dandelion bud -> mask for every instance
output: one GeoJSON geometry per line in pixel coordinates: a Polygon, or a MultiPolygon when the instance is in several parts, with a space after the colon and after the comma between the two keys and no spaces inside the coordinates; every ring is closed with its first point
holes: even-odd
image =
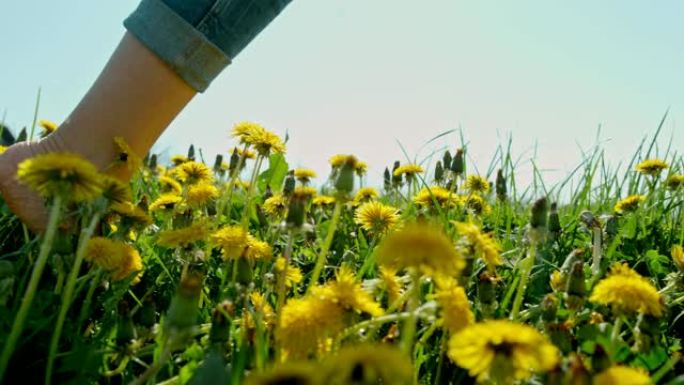
{"type": "Polygon", "coordinates": [[[503,170],[499,169],[497,172],[495,187],[496,194],[498,199],[502,201],[505,201],[507,197],[507,190],[506,179],[503,174],[503,170]]]}
{"type": "Polygon", "coordinates": [[[188,160],[193,161],[195,160],[195,150],[194,145],[191,144],[188,150],[187,156],[188,160]]]}
{"type": "Polygon", "coordinates": [[[217,305],[212,311],[211,316],[212,324],[209,337],[211,343],[219,345],[223,344],[229,340],[231,321],[235,314],[235,305],[230,301],[226,300],[217,305]]]}
{"type": "Polygon", "coordinates": [[[609,238],[613,238],[618,234],[619,230],[619,225],[617,217],[614,215],[610,215],[605,217],[604,221],[604,230],[606,234],[609,238]]]}
{"type": "Polygon", "coordinates": [[[464,151],[463,149],[457,149],[456,153],[452,160],[451,166],[451,170],[454,174],[459,175],[463,174],[465,170],[465,166],[464,151]]]}
{"type": "Polygon", "coordinates": [[[496,277],[485,271],[479,275],[477,285],[477,292],[478,298],[482,312],[486,314],[492,314],[497,309],[498,305],[496,297],[496,286],[498,281],[496,277]]]}
{"type": "Polygon", "coordinates": [[[215,349],[213,349],[208,352],[201,365],[195,372],[191,379],[188,383],[194,385],[202,385],[225,384],[230,383],[230,375],[226,368],[226,361],[222,353],[215,349]]]}
{"type": "Polygon", "coordinates": [[[222,173],[223,171],[222,165],[223,163],[223,157],[221,154],[217,154],[213,168],[214,171],[218,173],[222,173]]]}
{"type": "Polygon", "coordinates": [[[580,261],[575,263],[572,267],[570,274],[568,277],[566,289],[566,303],[568,308],[572,310],[579,310],[583,304],[584,297],[586,293],[584,271],[584,263],[580,261]]]}
{"type": "Polygon", "coordinates": [[[345,196],[349,194],[353,190],[354,186],[355,165],[357,161],[355,157],[349,156],[345,161],[341,167],[335,181],[335,188],[338,194],[345,196]]]}
{"type": "Polygon", "coordinates": [[[235,173],[236,170],[238,166],[240,159],[240,157],[237,148],[235,148],[232,153],[230,157],[229,164],[229,170],[231,174],[235,173]]]}
{"type": "Polygon", "coordinates": [[[156,305],[153,300],[148,298],[144,301],[143,305],[140,310],[139,315],[138,324],[142,326],[147,328],[151,328],[156,322],[157,315],[156,312],[156,305]]]}
{"type": "Polygon", "coordinates": [[[597,373],[601,372],[607,369],[613,365],[610,358],[604,347],[600,344],[596,344],[594,352],[591,362],[594,372],[597,373]]]}
{"type": "Polygon", "coordinates": [[[392,184],[395,188],[396,187],[400,186],[402,182],[402,174],[395,174],[395,171],[400,167],[400,163],[399,161],[395,161],[393,166],[392,173],[392,178],[391,176],[392,184]]]}
{"type": "Polygon", "coordinates": [[[384,186],[385,190],[390,190],[392,185],[392,183],[391,185],[392,179],[391,174],[388,168],[386,167],[383,174],[384,186]]]}
{"type": "Polygon", "coordinates": [[[652,316],[643,313],[639,315],[634,331],[636,342],[634,346],[634,350],[640,352],[648,352],[652,349],[653,342],[658,340],[660,335],[658,319],[652,316]]]}
{"type": "Polygon", "coordinates": [[[561,232],[561,226],[556,202],[551,204],[550,211],[548,219],[548,228],[549,234],[552,240],[556,240],[561,232]]]}
{"type": "Polygon", "coordinates": [[[434,177],[435,181],[439,183],[440,182],[443,180],[444,175],[444,171],[442,165],[442,164],[439,160],[436,164],[434,173],[434,177]]]}
{"type": "Polygon", "coordinates": [[[556,323],[549,323],[545,326],[550,339],[556,347],[558,347],[565,355],[573,350],[572,345],[572,337],[570,333],[570,329],[566,323],[562,322],[556,323]]]}
{"type": "Polygon", "coordinates": [[[130,312],[129,304],[125,301],[121,301],[118,306],[118,313],[116,339],[116,343],[119,345],[126,345],[132,340],[136,338],[136,331],[131,317],[130,312]]]}
{"type": "Polygon", "coordinates": [[[18,135],[14,143],[23,142],[27,140],[27,130],[24,126],[18,135]]]}
{"type": "MultiPolygon", "coordinates": [[[[589,372],[585,366],[580,356],[579,356],[572,352],[569,359],[569,373],[567,373],[566,384],[569,385],[589,385],[592,383],[589,372]]],[[[595,372],[599,372],[599,369],[592,365],[595,372]]],[[[597,349],[601,346],[597,345],[597,349]]]]}
{"type": "Polygon", "coordinates": [[[557,303],[559,302],[557,298],[554,294],[547,294],[543,299],[541,303],[542,313],[542,319],[546,322],[550,322],[555,320],[559,304],[557,303]]]}
{"type": "Polygon", "coordinates": [[[294,190],[296,185],[296,181],[293,175],[288,175],[285,180],[283,188],[283,193],[286,197],[287,196],[291,195],[294,190]]]}
{"type": "Polygon", "coordinates": [[[202,289],[202,285],[203,277],[197,273],[190,273],[181,277],[181,282],[173,299],[172,300],[168,311],[165,325],[168,329],[178,331],[193,327],[196,323],[199,297],[202,289]]]}
{"type": "Polygon", "coordinates": [[[530,225],[532,229],[541,229],[546,227],[549,208],[548,207],[548,202],[545,196],[535,201],[531,210],[531,214],[530,225]]]}
{"type": "Polygon", "coordinates": [[[450,168],[453,159],[449,151],[447,150],[446,150],[443,156],[442,160],[444,167],[449,168],[450,168]]]}
{"type": "Polygon", "coordinates": [[[560,270],[562,277],[567,280],[567,278],[570,274],[573,265],[577,262],[583,261],[584,249],[574,249],[566,258],[560,270]]]}
{"type": "Polygon", "coordinates": [[[303,196],[296,195],[291,197],[288,207],[286,222],[287,226],[291,228],[301,228],[304,222],[306,204],[308,199],[303,196]]]}
{"type": "Polygon", "coordinates": [[[592,229],[597,228],[601,226],[600,223],[593,213],[587,210],[584,210],[580,215],[580,220],[587,228],[592,229]]]}
{"type": "Polygon", "coordinates": [[[158,162],[158,158],[157,154],[152,154],[151,156],[150,154],[147,164],[148,164],[148,168],[154,171],[155,170],[157,169],[158,162]]]}

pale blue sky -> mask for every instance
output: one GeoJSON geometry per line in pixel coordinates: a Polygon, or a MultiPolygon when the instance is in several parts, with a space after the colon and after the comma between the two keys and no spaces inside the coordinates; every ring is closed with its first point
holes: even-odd
{"type": "MultiPolygon", "coordinates": [[[[226,150],[233,144],[227,133],[235,121],[254,120],[281,134],[290,131],[289,158],[293,165],[311,167],[325,175],[330,154],[352,152],[371,164],[372,179],[376,181],[385,165],[403,157],[397,141],[403,143],[411,155],[424,155],[440,145],[457,146],[458,138],[455,134],[421,151],[423,142],[448,129],[463,127],[470,152],[480,167],[485,169],[499,139],[513,132],[515,152],[527,159],[535,143],[539,143],[537,161],[553,182],[581,158],[579,147],[587,148],[593,144],[598,124],[602,124],[607,155],[614,163],[627,159],[645,133],[653,131],[667,107],[671,109],[663,140],[674,136],[674,149],[684,149],[684,132],[678,123],[684,115],[683,1],[578,0],[565,2],[542,0],[513,2],[438,0],[414,1],[386,0],[296,0],[249,46],[203,95],[198,96],[159,140],[156,149],[183,153],[190,142],[203,149],[211,162],[215,153],[226,150]]],[[[138,0],[50,0],[0,1],[0,114],[12,128],[31,123],[36,90],[43,87],[40,117],[62,122],[93,81],[124,31],[121,22],[135,7],[138,0]]],[[[526,161],[520,172],[529,168],[526,161]]]]}

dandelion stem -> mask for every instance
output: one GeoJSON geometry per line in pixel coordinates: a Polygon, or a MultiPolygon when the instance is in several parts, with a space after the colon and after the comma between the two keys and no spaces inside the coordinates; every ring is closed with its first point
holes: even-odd
{"type": "Polygon", "coordinates": [[[597,226],[593,228],[593,256],[591,268],[592,274],[593,275],[592,282],[595,282],[599,277],[601,265],[602,251],[602,232],[601,228],[597,226]]]}
{"type": "Polygon", "coordinates": [[[95,290],[100,282],[100,280],[102,273],[102,269],[98,268],[93,278],[91,279],[87,293],[80,312],[78,320],[76,324],[77,328],[75,329],[80,333],[82,325],[85,320],[87,316],[88,311],[90,310],[90,306],[95,290]]]}
{"type": "Polygon", "coordinates": [[[320,276],[327,257],[327,254],[330,248],[340,217],[342,206],[341,199],[336,199],[333,215],[328,230],[328,232],[318,256],[307,291],[309,291],[317,283],[320,276]]]}
{"type": "Polygon", "coordinates": [[[529,248],[527,257],[520,262],[521,268],[520,272],[521,278],[519,282],[515,298],[513,304],[510,316],[510,319],[515,321],[518,317],[531,271],[534,264],[536,253],[536,242],[532,241],[529,248]]]}
{"type": "Polygon", "coordinates": [[[15,345],[22,332],[24,326],[24,322],[29,310],[40,280],[52,246],[57,229],[62,206],[62,198],[57,194],[53,200],[45,235],[40,249],[39,254],[34,266],[29,283],[16,316],[0,357],[0,383],[2,381],[10,359],[14,351],[15,345]]]}
{"type": "Polygon", "coordinates": [[[420,301],[420,275],[414,270],[411,274],[412,281],[411,294],[408,299],[407,310],[409,314],[409,318],[405,322],[402,331],[401,346],[402,350],[407,354],[411,352],[411,349],[416,332],[417,322],[416,310],[420,301]]]}
{"type": "Polygon", "coordinates": [[[242,219],[241,224],[244,229],[248,231],[248,227],[250,215],[250,208],[256,184],[256,180],[264,158],[264,156],[260,155],[256,158],[256,162],[250,181],[250,186],[249,184],[247,195],[245,199],[245,205],[243,209],[242,219]]]}
{"type": "Polygon", "coordinates": [[[620,334],[620,330],[622,326],[623,321],[622,316],[618,316],[615,321],[613,327],[611,334],[611,342],[613,346],[616,344],[619,338],[620,334]]]}
{"type": "Polygon", "coordinates": [[[98,211],[93,216],[88,226],[84,229],[82,229],[74,263],[67,279],[57,320],[52,337],[49,349],[45,380],[45,384],[48,385],[51,383],[51,376],[62,330],[66,315],[71,303],[77,278],[84,258],[87,244],[92,235],[99,220],[100,215],[98,211]]]}

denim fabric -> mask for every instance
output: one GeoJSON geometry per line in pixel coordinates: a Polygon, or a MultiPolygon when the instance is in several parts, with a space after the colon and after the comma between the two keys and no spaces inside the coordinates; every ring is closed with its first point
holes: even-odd
{"type": "Polygon", "coordinates": [[[137,9],[123,22],[128,31],[165,62],[194,89],[200,92],[204,91],[212,81],[247,45],[260,32],[280,13],[291,0],[142,0],[137,9]]]}

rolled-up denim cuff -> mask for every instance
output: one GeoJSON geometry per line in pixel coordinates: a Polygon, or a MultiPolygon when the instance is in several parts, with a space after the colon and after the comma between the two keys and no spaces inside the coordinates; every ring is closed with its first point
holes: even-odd
{"type": "Polygon", "coordinates": [[[230,64],[230,59],[223,51],[200,32],[160,0],[143,0],[135,11],[124,21],[124,25],[137,39],[166,63],[187,83],[194,89],[199,92],[205,91],[211,82],[224,68],[230,64]]]}

